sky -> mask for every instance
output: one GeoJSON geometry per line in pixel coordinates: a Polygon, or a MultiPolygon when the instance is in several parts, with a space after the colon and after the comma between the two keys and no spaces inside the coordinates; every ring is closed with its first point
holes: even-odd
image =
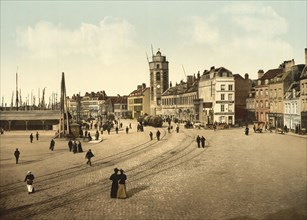
{"type": "Polygon", "coordinates": [[[212,66],[228,68],[234,74],[249,74],[250,78],[256,79],[259,68],[265,71],[278,67],[283,61],[294,59],[296,64],[305,64],[305,58],[307,19],[307,1],[116,1],[1,1],[1,105],[6,102],[10,106],[12,95],[16,88],[16,72],[18,72],[18,85],[23,101],[31,100],[31,93],[37,98],[44,88],[47,102],[55,92],[60,98],[60,84],[62,72],[65,72],[66,89],[67,97],[79,93],[105,91],[107,95],[127,95],[136,89],[137,85],[144,83],[149,87],[149,68],[148,61],[159,49],[169,62],[169,79],[173,84],[186,79],[185,75],[192,75],[200,71],[200,73],[212,66]]]}

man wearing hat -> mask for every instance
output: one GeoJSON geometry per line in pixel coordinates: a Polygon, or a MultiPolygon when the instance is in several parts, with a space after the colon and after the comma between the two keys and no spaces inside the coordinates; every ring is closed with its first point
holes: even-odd
{"type": "Polygon", "coordinates": [[[111,192],[110,194],[111,198],[117,198],[118,184],[119,177],[118,172],[119,171],[116,167],[114,170],[114,172],[110,177],[109,179],[112,180],[111,192]]]}

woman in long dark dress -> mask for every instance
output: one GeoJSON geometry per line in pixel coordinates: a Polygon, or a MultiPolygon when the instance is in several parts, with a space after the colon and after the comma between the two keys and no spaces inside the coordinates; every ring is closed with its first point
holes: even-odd
{"type": "Polygon", "coordinates": [[[110,192],[111,198],[117,198],[118,184],[119,177],[118,172],[119,171],[116,167],[114,170],[114,172],[110,177],[109,179],[112,180],[111,193],[110,192]]]}

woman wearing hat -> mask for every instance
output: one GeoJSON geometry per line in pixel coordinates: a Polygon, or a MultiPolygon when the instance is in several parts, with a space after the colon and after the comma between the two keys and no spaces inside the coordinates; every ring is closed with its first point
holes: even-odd
{"type": "Polygon", "coordinates": [[[118,172],[119,171],[116,167],[114,170],[114,172],[110,177],[109,179],[112,180],[111,192],[110,194],[111,198],[117,198],[118,184],[119,177],[118,172]]]}
{"type": "Polygon", "coordinates": [[[30,172],[32,171],[28,171],[24,181],[25,182],[27,183],[28,193],[31,194],[29,193],[34,193],[35,191],[33,185],[34,175],[30,172]]]}
{"type": "Polygon", "coordinates": [[[126,189],[125,180],[126,182],[127,176],[123,173],[125,172],[121,169],[120,168],[119,183],[118,181],[119,186],[118,184],[117,198],[123,199],[127,198],[126,189]]]}

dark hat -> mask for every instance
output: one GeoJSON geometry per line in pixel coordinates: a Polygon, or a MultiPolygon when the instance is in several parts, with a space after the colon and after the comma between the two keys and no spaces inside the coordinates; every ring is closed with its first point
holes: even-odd
{"type": "Polygon", "coordinates": [[[119,169],[121,170],[119,171],[123,173],[125,171],[123,169],[119,169]]]}
{"type": "Polygon", "coordinates": [[[117,172],[120,170],[117,168],[115,168],[114,171],[117,172]]]}

